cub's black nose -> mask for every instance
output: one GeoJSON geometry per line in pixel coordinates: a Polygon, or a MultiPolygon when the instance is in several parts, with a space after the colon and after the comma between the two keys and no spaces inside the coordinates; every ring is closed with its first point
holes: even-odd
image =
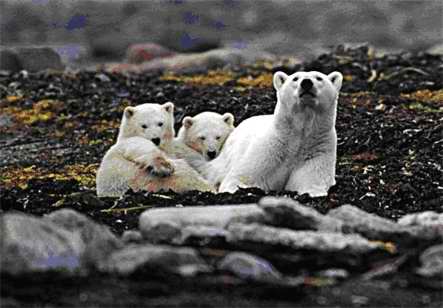
{"type": "Polygon", "coordinates": [[[309,91],[313,86],[313,82],[309,79],[305,79],[303,80],[302,80],[301,84],[301,88],[305,91],[309,91]]]}
{"type": "Polygon", "coordinates": [[[150,140],[157,146],[159,145],[161,140],[159,139],[161,138],[154,138],[150,140]]]}
{"type": "Polygon", "coordinates": [[[210,159],[214,159],[215,158],[217,153],[215,152],[217,151],[209,151],[208,150],[207,155],[210,159]]]}

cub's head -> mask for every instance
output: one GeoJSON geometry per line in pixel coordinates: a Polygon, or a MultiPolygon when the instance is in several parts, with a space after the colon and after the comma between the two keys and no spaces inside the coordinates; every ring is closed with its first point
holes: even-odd
{"type": "Polygon", "coordinates": [[[124,112],[119,134],[119,138],[127,138],[136,136],[145,138],[152,141],[156,146],[172,140],[175,134],[174,129],[174,105],[172,102],[168,102],[162,105],[148,103],[132,107],[126,107],[124,112]]]}
{"type": "Polygon", "coordinates": [[[338,72],[334,72],[328,75],[314,71],[309,72],[298,72],[291,75],[288,75],[283,72],[277,72],[274,74],[273,81],[274,87],[277,92],[278,101],[297,110],[302,110],[305,108],[310,108],[316,111],[324,111],[335,107],[337,98],[342,85],[343,75],[338,72]]]}
{"type": "Polygon", "coordinates": [[[202,154],[206,160],[211,160],[218,156],[225,141],[234,128],[234,116],[230,113],[226,113],[222,115],[214,112],[204,112],[192,117],[187,116],[183,119],[181,127],[178,134],[178,139],[191,148],[202,154]]]}

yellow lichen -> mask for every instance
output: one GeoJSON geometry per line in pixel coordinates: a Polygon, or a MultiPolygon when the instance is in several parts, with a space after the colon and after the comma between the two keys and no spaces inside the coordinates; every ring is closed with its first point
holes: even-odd
{"type": "Polygon", "coordinates": [[[74,165],[67,165],[58,172],[51,172],[45,169],[39,168],[34,165],[24,168],[8,168],[2,172],[1,185],[7,187],[5,188],[18,187],[24,189],[28,187],[28,181],[34,179],[52,179],[56,181],[69,180],[73,179],[77,181],[82,185],[89,188],[93,188],[95,185],[96,172],[98,168],[98,164],[91,164],[87,165],[83,164],[76,164],[74,165]]]}
{"type": "Polygon", "coordinates": [[[55,114],[55,111],[59,110],[62,104],[62,102],[55,100],[41,100],[33,105],[31,109],[24,109],[16,106],[10,107],[2,108],[2,112],[9,114],[13,116],[17,122],[29,125],[39,122],[45,122],[53,118],[55,114]]]}
{"type": "Polygon", "coordinates": [[[189,76],[179,76],[172,73],[167,73],[161,77],[161,80],[170,81],[175,81],[193,84],[200,85],[223,85],[228,82],[234,79],[233,73],[227,70],[210,70],[207,74],[201,75],[201,74],[189,76]]]}
{"type": "Polygon", "coordinates": [[[436,91],[424,90],[419,90],[415,92],[406,94],[401,94],[401,96],[405,98],[412,99],[423,102],[429,102],[434,103],[438,105],[443,105],[443,89],[441,89],[436,91]]]}
{"type": "Polygon", "coordinates": [[[259,87],[272,87],[273,80],[273,76],[272,73],[265,73],[255,77],[249,76],[240,78],[236,81],[240,86],[259,87]]]}

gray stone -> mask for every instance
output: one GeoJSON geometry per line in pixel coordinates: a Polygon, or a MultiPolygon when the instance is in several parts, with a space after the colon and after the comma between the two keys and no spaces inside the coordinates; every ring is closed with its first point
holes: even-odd
{"type": "Polygon", "coordinates": [[[158,44],[154,43],[144,43],[140,44],[134,44],[128,47],[128,49],[126,52],[126,58],[128,63],[135,64],[139,64],[145,62],[150,61],[156,58],[160,58],[169,57],[176,54],[176,53],[158,44]]]}
{"type": "Polygon", "coordinates": [[[21,71],[22,67],[20,63],[16,52],[12,50],[2,48],[1,50],[0,48],[0,69],[15,72],[21,71]]]}
{"type": "Polygon", "coordinates": [[[143,238],[140,232],[139,231],[131,230],[127,230],[126,232],[125,230],[121,237],[122,242],[127,243],[138,243],[143,241],[143,238]]]}
{"type": "Polygon", "coordinates": [[[178,245],[189,245],[196,246],[194,245],[203,246],[210,245],[212,242],[220,240],[224,241],[227,237],[229,233],[227,230],[221,228],[209,226],[199,225],[190,225],[192,226],[187,226],[182,229],[179,237],[172,239],[171,243],[178,245]]]}
{"type": "Polygon", "coordinates": [[[159,246],[146,244],[144,245],[129,245],[122,249],[111,254],[108,259],[101,262],[100,270],[110,273],[117,273],[121,275],[127,275],[132,274],[143,268],[147,268],[174,274],[178,274],[182,276],[193,276],[199,273],[206,272],[211,272],[210,268],[201,257],[197,254],[196,250],[189,248],[180,248],[169,246],[159,246]]]}
{"type": "Polygon", "coordinates": [[[106,226],[98,224],[89,218],[71,209],[62,209],[53,212],[45,217],[45,221],[50,221],[59,226],[71,232],[76,236],[79,236],[82,240],[85,246],[85,250],[83,256],[83,262],[87,265],[96,266],[100,261],[108,256],[112,252],[122,247],[123,244],[106,226]]]}
{"type": "Polygon", "coordinates": [[[282,280],[283,277],[281,273],[273,267],[273,265],[266,260],[256,256],[249,254],[241,252],[232,252],[227,255],[218,263],[217,268],[220,270],[228,271],[243,279],[264,282],[274,282],[282,280]]]}
{"type": "Polygon", "coordinates": [[[306,229],[311,230],[328,231],[337,232],[341,231],[342,223],[340,220],[327,216],[321,214],[314,209],[302,205],[297,201],[287,198],[265,197],[260,200],[259,205],[266,213],[266,218],[268,223],[276,226],[293,229],[300,230],[306,229]]]}
{"type": "Polygon", "coordinates": [[[258,245],[280,246],[296,250],[313,250],[321,252],[335,252],[358,253],[367,253],[379,249],[383,249],[382,244],[371,242],[357,234],[346,234],[330,232],[310,231],[296,231],[288,229],[278,228],[268,226],[255,223],[251,224],[234,223],[228,226],[228,230],[230,233],[227,239],[228,242],[233,243],[243,242],[254,243],[258,245]]]}
{"type": "Polygon", "coordinates": [[[438,44],[434,45],[433,46],[429,48],[426,52],[432,55],[443,55],[443,43],[438,44]]]}
{"type": "Polygon", "coordinates": [[[423,276],[428,277],[437,277],[441,279],[443,284],[443,244],[433,246],[427,249],[422,253],[420,257],[420,261],[422,265],[417,271],[417,273],[423,276]]]}
{"type": "Polygon", "coordinates": [[[178,239],[182,237],[182,230],[188,226],[206,226],[224,229],[229,223],[236,222],[264,222],[264,211],[254,204],[247,205],[213,206],[194,206],[179,208],[160,208],[150,209],[143,212],[139,219],[139,228],[144,238],[155,243],[171,243],[174,239],[178,239]]]}
{"type": "Polygon", "coordinates": [[[16,51],[19,62],[22,69],[32,72],[35,72],[48,69],[59,70],[63,70],[64,66],[58,53],[52,49],[47,47],[30,47],[26,48],[17,48],[16,51]]]}
{"type": "Polygon", "coordinates": [[[398,220],[398,224],[405,226],[420,226],[439,227],[443,228],[443,213],[438,213],[431,211],[427,211],[423,212],[410,214],[404,216],[398,220]]]}
{"type": "Polygon", "coordinates": [[[411,230],[392,221],[364,211],[352,205],[344,205],[330,211],[327,216],[341,220],[343,224],[342,232],[347,233],[357,233],[361,234],[367,238],[377,240],[400,240],[412,237],[411,230]]]}
{"type": "Polygon", "coordinates": [[[29,215],[21,214],[12,214],[6,213],[1,218],[1,235],[0,239],[1,255],[1,270],[9,273],[15,274],[38,271],[57,270],[65,270],[69,272],[74,272],[80,270],[81,266],[81,257],[84,251],[85,245],[81,238],[80,234],[69,232],[53,222],[29,215]]]}

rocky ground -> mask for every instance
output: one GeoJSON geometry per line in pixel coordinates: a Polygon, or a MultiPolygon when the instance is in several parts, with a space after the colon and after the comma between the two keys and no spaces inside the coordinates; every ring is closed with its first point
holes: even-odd
{"type": "MultiPolygon", "coordinates": [[[[443,60],[439,55],[401,53],[377,57],[367,46],[355,49],[339,48],[310,62],[302,63],[273,58],[246,64],[244,60],[206,62],[197,69],[166,72],[163,68],[176,68],[176,62],[153,68],[145,65],[97,70],[0,73],[0,190],[2,213],[2,302],[12,306],[126,306],[130,305],[275,306],[390,306],[440,306],[442,302],[443,221],[441,170],[442,152],[443,60]],[[169,192],[151,194],[129,192],[123,197],[98,199],[95,195],[95,173],[101,158],[115,139],[122,111],[125,106],[148,102],[161,103],[170,100],[176,104],[176,124],[186,116],[206,110],[234,113],[237,123],[251,116],[271,113],[275,104],[271,73],[278,70],[293,72],[297,70],[341,71],[345,78],[339,102],[337,123],[338,143],[337,183],[324,198],[312,198],[292,192],[264,192],[258,189],[245,189],[234,194],[188,193],[179,195],[169,192]],[[262,199],[266,196],[291,197],[295,202],[284,199],[262,199]]],[[[188,58],[179,60],[179,65],[202,63],[188,58]]]]}

